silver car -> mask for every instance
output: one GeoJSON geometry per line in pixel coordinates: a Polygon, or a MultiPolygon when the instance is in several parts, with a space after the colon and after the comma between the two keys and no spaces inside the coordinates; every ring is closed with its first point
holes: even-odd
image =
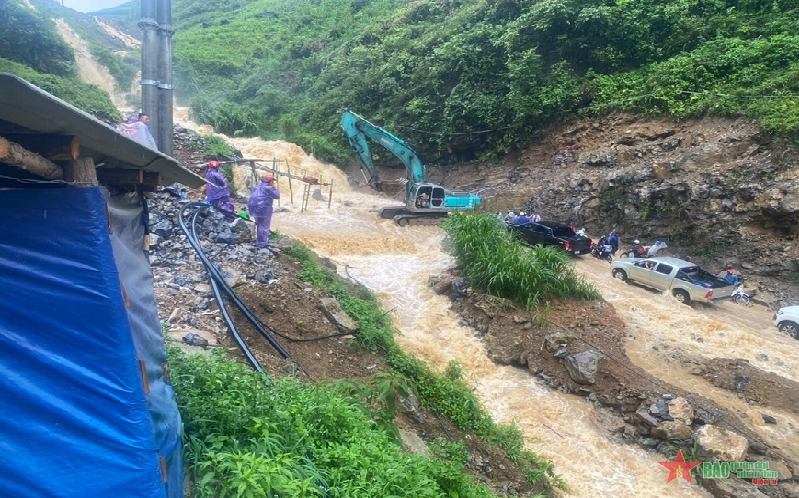
{"type": "Polygon", "coordinates": [[[780,332],[796,339],[799,339],[799,306],[787,306],[789,307],[784,307],[777,311],[773,318],[773,322],[778,328],[780,332]]]}
{"type": "Polygon", "coordinates": [[[729,298],[734,290],[734,286],[728,282],[718,278],[693,263],[671,257],[652,257],[650,258],[622,258],[615,261],[611,265],[611,273],[613,277],[625,281],[633,281],[657,290],[669,292],[680,302],[687,304],[693,301],[706,302],[729,298]]]}

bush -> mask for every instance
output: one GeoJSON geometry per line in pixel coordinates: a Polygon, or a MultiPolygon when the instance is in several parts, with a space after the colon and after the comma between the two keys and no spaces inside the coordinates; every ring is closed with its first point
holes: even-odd
{"type": "Polygon", "coordinates": [[[273,496],[351,498],[367,498],[386,496],[416,498],[450,496],[477,498],[493,496],[484,485],[474,483],[471,477],[463,473],[462,455],[453,449],[439,451],[437,460],[408,454],[374,423],[355,398],[342,395],[342,390],[337,386],[304,384],[293,379],[285,379],[275,382],[239,363],[225,360],[223,351],[217,349],[210,358],[202,355],[187,356],[179,350],[170,348],[170,361],[179,408],[184,420],[187,461],[199,497],[240,496],[273,496]]]}
{"type": "Polygon", "coordinates": [[[493,215],[481,213],[469,214],[458,213],[448,218],[443,227],[450,237],[453,254],[464,269],[464,275],[474,287],[486,293],[511,300],[527,308],[541,304],[552,298],[590,300],[597,299],[599,295],[597,290],[583,279],[575,275],[568,255],[553,247],[536,246],[528,249],[507,230],[504,224],[493,215]]]}

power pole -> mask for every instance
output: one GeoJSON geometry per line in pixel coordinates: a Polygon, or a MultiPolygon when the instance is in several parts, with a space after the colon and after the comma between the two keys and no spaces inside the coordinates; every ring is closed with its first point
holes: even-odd
{"type": "Polygon", "coordinates": [[[142,30],[143,38],[142,44],[141,95],[142,111],[150,117],[149,129],[157,144],[160,148],[158,102],[158,38],[157,34],[158,24],[156,17],[156,0],[141,0],[141,18],[137,26],[142,30]]]}
{"type": "Polygon", "coordinates": [[[173,105],[172,50],[172,37],[174,30],[171,24],[171,0],[158,0],[157,16],[159,40],[158,75],[159,79],[158,90],[158,136],[156,142],[160,151],[169,156],[173,155],[173,105]]]}

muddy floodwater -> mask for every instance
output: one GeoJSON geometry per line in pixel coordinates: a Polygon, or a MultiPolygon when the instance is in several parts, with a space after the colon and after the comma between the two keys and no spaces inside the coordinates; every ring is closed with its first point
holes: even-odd
{"type": "Polygon", "coordinates": [[[273,217],[273,228],[300,240],[317,253],[332,260],[342,275],[348,275],[376,292],[381,298],[385,308],[392,310],[401,333],[397,340],[404,349],[423,359],[441,372],[452,359],[461,363],[477,393],[496,421],[503,423],[515,422],[527,437],[528,448],[552,460],[570,488],[572,496],[652,496],[677,497],[710,496],[703,488],[691,485],[685,481],[666,483],[667,472],[657,463],[664,458],[638,448],[613,442],[595,420],[594,407],[583,398],[550,391],[524,370],[496,365],[487,358],[483,345],[472,329],[461,326],[457,315],[451,312],[448,298],[437,295],[427,286],[428,276],[438,274],[453,265],[453,259],[441,247],[443,232],[436,226],[399,227],[377,217],[377,208],[398,203],[398,199],[351,191],[343,175],[322,164],[316,164],[299,150],[272,149],[271,142],[233,139],[233,143],[248,157],[267,159],[277,155],[291,161],[308,174],[334,180],[333,200],[328,210],[328,192],[324,186],[309,202],[307,211],[301,213],[295,192],[302,187],[300,182],[294,182],[295,206],[287,202],[288,178],[281,179],[282,209],[273,217]]]}

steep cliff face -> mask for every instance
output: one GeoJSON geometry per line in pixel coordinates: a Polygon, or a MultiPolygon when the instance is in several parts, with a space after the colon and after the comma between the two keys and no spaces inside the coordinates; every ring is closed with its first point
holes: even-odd
{"type": "Polygon", "coordinates": [[[758,287],[761,298],[777,306],[799,299],[799,174],[799,161],[793,146],[773,140],[751,121],[716,118],[679,122],[622,114],[580,121],[550,132],[543,141],[525,151],[507,171],[511,194],[505,188],[493,190],[497,193],[486,206],[494,210],[523,206],[547,217],[565,221],[571,219],[595,236],[617,229],[625,246],[637,237],[644,242],[665,241],[672,255],[688,255],[712,271],[718,271],[727,263],[735,265],[751,287],[758,287]]]}

